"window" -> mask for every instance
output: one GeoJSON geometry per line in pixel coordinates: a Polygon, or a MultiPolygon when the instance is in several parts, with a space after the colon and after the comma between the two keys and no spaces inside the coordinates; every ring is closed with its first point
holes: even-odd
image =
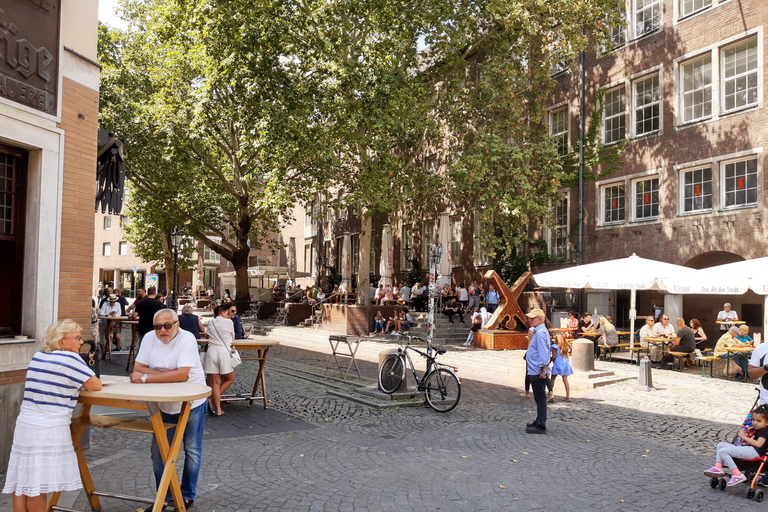
{"type": "Polygon", "coordinates": [[[16,222],[14,211],[16,207],[16,190],[17,186],[16,167],[16,159],[13,155],[0,152],[0,236],[11,237],[16,234],[15,226],[16,222]]]}
{"type": "Polygon", "coordinates": [[[360,235],[353,235],[351,238],[352,264],[352,273],[356,275],[359,273],[360,261],[360,235]]]}
{"type": "Polygon", "coordinates": [[[605,93],[604,100],[604,142],[607,144],[614,143],[625,139],[626,125],[626,98],[625,89],[623,87],[605,93]]]}
{"type": "Polygon", "coordinates": [[[490,256],[489,251],[482,243],[481,239],[482,231],[482,226],[480,221],[476,219],[474,222],[473,256],[475,267],[488,266],[492,264],[492,260],[490,256]]]}
{"type": "Polygon", "coordinates": [[[413,225],[403,225],[402,229],[401,244],[401,250],[400,267],[402,271],[408,270],[410,267],[410,259],[414,257],[413,248],[413,225]],[[408,247],[408,251],[406,251],[406,246],[408,247]]]}
{"type": "Polygon", "coordinates": [[[314,277],[315,264],[314,266],[314,244],[306,244],[304,248],[304,271],[314,277]]]}
{"type": "Polygon", "coordinates": [[[710,211],[712,207],[712,170],[709,168],[697,169],[683,172],[683,211],[687,213],[710,211]]]}
{"type": "Polygon", "coordinates": [[[645,34],[650,33],[658,29],[660,25],[660,0],[634,0],[635,37],[639,37],[645,34]]]}
{"type": "Polygon", "coordinates": [[[433,219],[422,223],[421,239],[422,245],[422,268],[429,268],[430,262],[430,246],[435,243],[435,223],[433,219]]]}
{"type": "MultiPolygon", "coordinates": [[[[450,220],[451,230],[450,259],[453,267],[461,267],[462,242],[462,217],[452,217],[450,220]]],[[[443,259],[449,256],[443,253],[443,259]]]]}
{"type": "MultiPolygon", "coordinates": [[[[211,264],[220,264],[221,255],[214,251],[207,246],[204,246],[203,255],[204,263],[211,264]]],[[[221,238],[217,237],[209,237],[213,242],[217,243],[221,242],[221,238]]]]}
{"type": "Polygon", "coordinates": [[[711,54],[706,55],[683,63],[681,68],[683,122],[690,122],[712,116],[712,77],[711,54]]]}
{"type": "Polygon", "coordinates": [[[610,39],[612,47],[611,49],[615,49],[623,46],[626,42],[626,30],[623,23],[616,26],[610,26],[610,39]]]}
{"type": "Polygon", "coordinates": [[[729,163],[724,165],[723,187],[724,191],[724,204],[725,208],[751,205],[757,204],[757,158],[743,161],[729,163]]]}
{"type": "Polygon", "coordinates": [[[625,219],[625,188],[624,184],[617,184],[604,187],[602,195],[603,205],[603,224],[612,224],[623,223],[625,219]]]}
{"type": "Polygon", "coordinates": [[[723,90],[724,112],[752,105],[757,103],[758,80],[757,65],[758,61],[757,50],[757,39],[753,38],[722,49],[723,75],[723,90]]]}
{"type": "Polygon", "coordinates": [[[128,245],[127,241],[122,241],[120,242],[119,243],[119,255],[124,256],[128,254],[128,245]]]}
{"type": "Polygon", "coordinates": [[[550,135],[556,140],[558,155],[561,156],[567,155],[568,151],[568,109],[564,108],[550,114],[550,135]]]}
{"type": "Polygon", "coordinates": [[[553,215],[554,225],[550,232],[549,249],[550,255],[555,258],[566,258],[568,253],[568,202],[567,198],[555,203],[553,210],[553,215]]]}
{"type": "Polygon", "coordinates": [[[660,106],[659,81],[659,75],[657,74],[638,81],[634,83],[635,95],[635,135],[639,136],[657,131],[659,130],[660,106]]]}
{"type": "Polygon", "coordinates": [[[712,0],[681,0],[681,17],[687,16],[691,14],[704,9],[712,5],[712,0]]]}
{"type": "Polygon", "coordinates": [[[103,243],[103,253],[102,251],[103,256],[110,256],[111,254],[111,244],[107,242],[108,243],[103,243]]]}
{"type": "Polygon", "coordinates": [[[105,216],[103,219],[103,229],[106,230],[111,230],[112,224],[112,218],[109,216],[105,216]]]}
{"type": "Polygon", "coordinates": [[[120,228],[124,228],[122,227],[127,224],[128,220],[127,216],[125,215],[120,215],[119,221],[120,223],[120,228]]]}
{"type": "Polygon", "coordinates": [[[634,215],[635,220],[642,220],[658,218],[659,214],[659,178],[653,178],[634,182],[634,215]]]}

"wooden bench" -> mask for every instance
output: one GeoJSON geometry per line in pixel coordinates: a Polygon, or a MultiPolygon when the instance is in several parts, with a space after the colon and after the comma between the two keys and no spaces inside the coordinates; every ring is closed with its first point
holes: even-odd
{"type": "MultiPolygon", "coordinates": [[[[610,346],[602,345],[598,345],[598,352],[596,360],[600,358],[601,351],[605,361],[612,361],[611,353],[613,348],[618,348],[618,349],[630,347],[630,343],[620,343],[616,345],[610,346]]],[[[639,350],[642,348],[636,343],[637,348],[634,350],[639,350]]]]}
{"type": "Polygon", "coordinates": [[[701,364],[702,368],[702,377],[705,377],[705,371],[708,366],[710,370],[710,378],[713,378],[713,374],[714,362],[722,359],[721,357],[712,355],[703,355],[707,352],[711,352],[711,349],[706,349],[702,350],[696,349],[695,353],[696,359],[697,364],[701,364]]]}
{"type": "Polygon", "coordinates": [[[673,356],[674,360],[673,361],[673,368],[675,368],[682,373],[685,358],[688,358],[695,354],[693,353],[669,351],[668,354],[673,356]]]}
{"type": "Polygon", "coordinates": [[[332,351],[326,367],[326,371],[331,367],[331,363],[335,362],[339,371],[346,377],[354,365],[359,378],[362,378],[356,360],[356,353],[362,340],[360,337],[352,337],[344,335],[330,335],[329,340],[332,351]],[[350,357],[350,360],[345,372],[344,372],[338,359],[339,356],[344,357],[350,357]],[[348,353],[344,352],[340,352],[340,347],[347,346],[348,353]]]}

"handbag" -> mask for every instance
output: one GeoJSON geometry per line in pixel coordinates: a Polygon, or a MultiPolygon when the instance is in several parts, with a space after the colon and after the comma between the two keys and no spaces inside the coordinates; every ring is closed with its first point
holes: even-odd
{"type": "Polygon", "coordinates": [[[204,368],[205,362],[207,358],[207,353],[208,347],[207,343],[200,348],[199,355],[201,364],[204,368]]]}
{"type": "Polygon", "coordinates": [[[231,358],[231,362],[233,369],[242,363],[242,361],[241,357],[239,353],[234,347],[230,347],[231,352],[230,353],[231,358]]]}
{"type": "Polygon", "coordinates": [[[83,340],[83,344],[81,345],[79,355],[83,360],[91,369],[97,377],[100,377],[99,359],[96,354],[96,343],[92,340],[83,340]]]}
{"type": "Polygon", "coordinates": [[[742,369],[741,366],[732,359],[728,359],[723,374],[727,376],[728,375],[735,375],[743,370],[742,369]]]}

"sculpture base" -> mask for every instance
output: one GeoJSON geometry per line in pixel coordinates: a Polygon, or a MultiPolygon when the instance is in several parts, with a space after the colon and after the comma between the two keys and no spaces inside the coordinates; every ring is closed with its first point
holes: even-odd
{"type": "Polygon", "coordinates": [[[527,332],[503,330],[491,330],[481,329],[474,334],[474,346],[491,350],[520,349],[527,349],[528,343],[527,332]]]}

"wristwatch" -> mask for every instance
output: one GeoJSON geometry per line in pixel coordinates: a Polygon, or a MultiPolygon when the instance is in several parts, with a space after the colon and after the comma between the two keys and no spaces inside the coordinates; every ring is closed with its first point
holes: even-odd
{"type": "Polygon", "coordinates": [[[141,381],[141,383],[146,383],[148,378],[148,374],[143,374],[140,379],[141,381]]]}
{"type": "Polygon", "coordinates": [[[768,371],[768,364],[765,364],[763,367],[763,368],[767,373],[768,371]]]}

